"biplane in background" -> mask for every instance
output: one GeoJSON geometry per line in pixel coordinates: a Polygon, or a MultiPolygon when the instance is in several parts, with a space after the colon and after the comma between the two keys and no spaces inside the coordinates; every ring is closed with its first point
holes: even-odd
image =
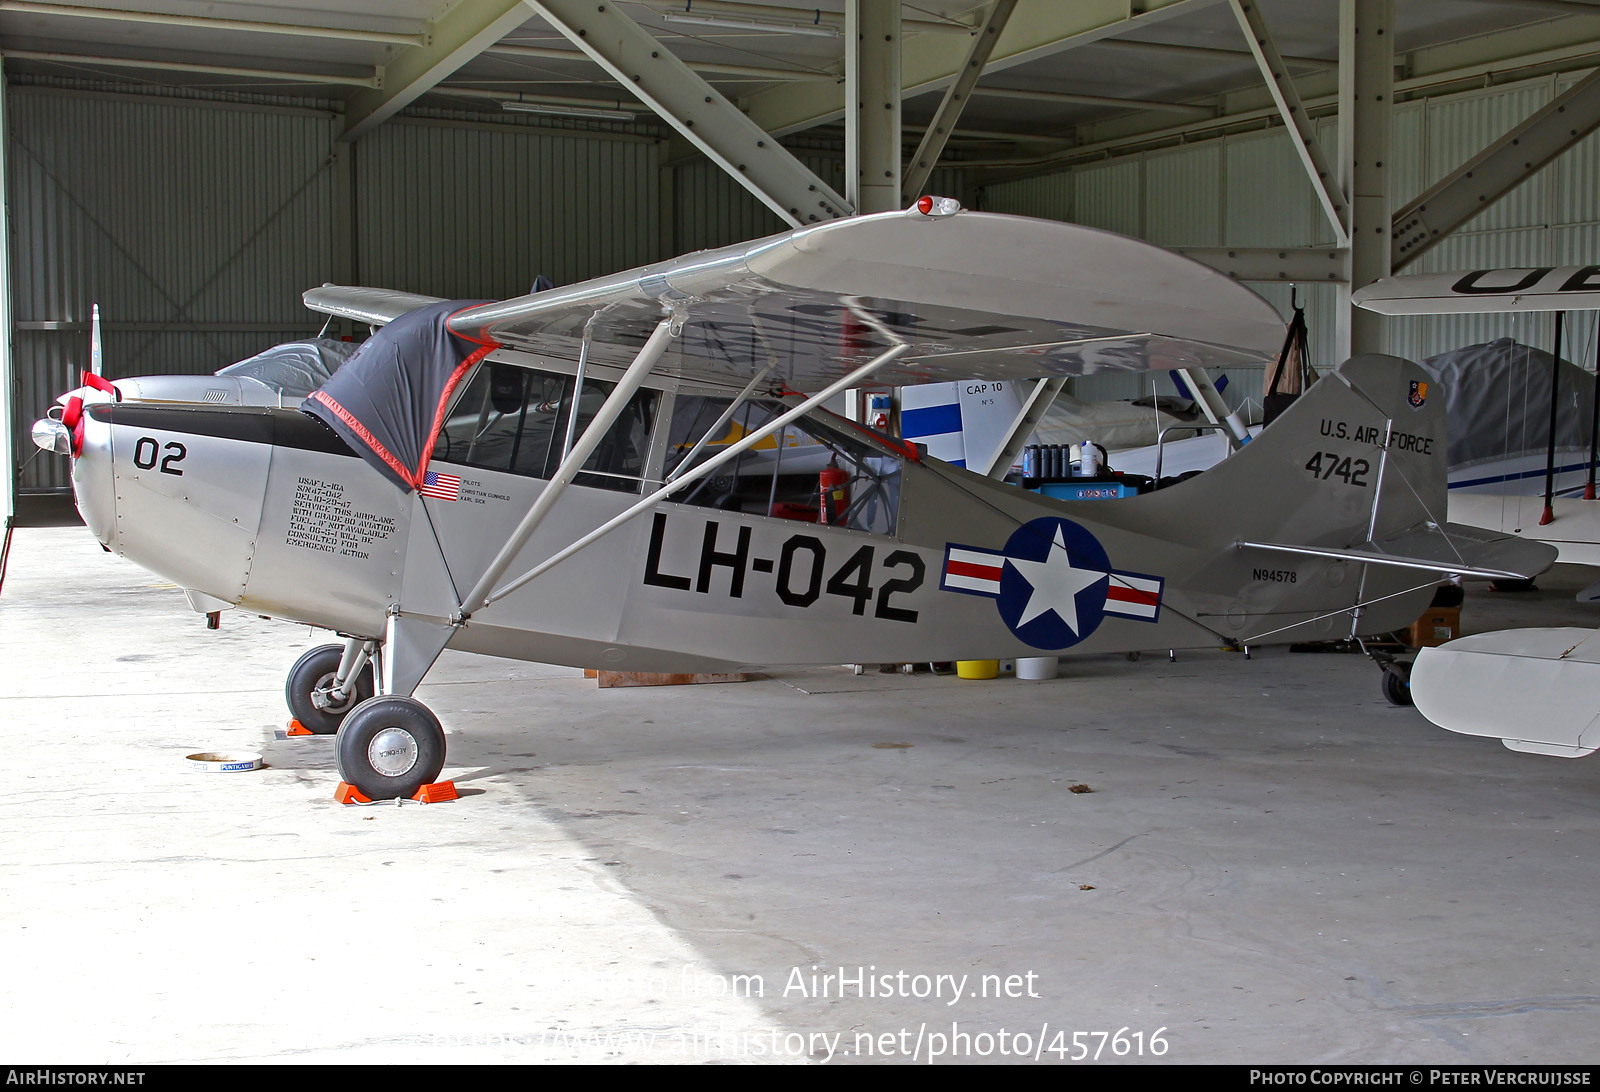
{"type": "MultiPolygon", "coordinates": [[[[1410,678],[1410,694],[1417,708],[1433,723],[1455,732],[1501,739],[1510,750],[1563,757],[1582,757],[1600,749],[1600,704],[1595,683],[1600,680],[1600,630],[1565,627],[1509,630],[1467,636],[1418,653],[1410,678]]],[[[1595,501],[1594,421],[1600,418],[1600,388],[1590,381],[1591,404],[1586,405],[1588,453],[1584,496],[1558,496],[1557,429],[1559,403],[1572,395],[1560,381],[1564,311],[1600,309],[1600,266],[1490,270],[1392,277],[1379,281],[1355,294],[1355,303],[1384,314],[1407,315],[1518,312],[1557,312],[1549,385],[1549,420],[1545,465],[1536,472],[1544,483],[1543,496],[1475,496],[1462,499],[1474,507],[1455,510],[1492,531],[1559,545],[1562,559],[1588,564],[1600,559],[1600,501],[1595,501]]],[[[1593,585],[1579,598],[1596,598],[1593,585]]]]}

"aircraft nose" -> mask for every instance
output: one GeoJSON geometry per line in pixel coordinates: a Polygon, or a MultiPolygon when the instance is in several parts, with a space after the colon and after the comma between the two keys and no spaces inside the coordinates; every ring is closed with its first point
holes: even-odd
{"type": "Polygon", "coordinates": [[[32,429],[32,438],[37,447],[47,452],[72,455],[72,434],[62,421],[47,416],[35,422],[32,429]]]}
{"type": "MultiPolygon", "coordinates": [[[[105,546],[115,549],[116,516],[112,458],[111,424],[93,413],[83,412],[68,434],[71,446],[73,487],[77,507],[89,530],[105,546]]],[[[67,426],[65,413],[60,425],[67,426]]]]}

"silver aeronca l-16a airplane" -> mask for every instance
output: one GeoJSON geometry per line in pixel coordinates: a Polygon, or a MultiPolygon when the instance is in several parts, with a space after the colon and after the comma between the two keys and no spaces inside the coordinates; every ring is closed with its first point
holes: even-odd
{"type": "MultiPolygon", "coordinates": [[[[1061,502],[949,465],[820,408],[845,389],[949,380],[1075,376],[1108,369],[1192,369],[1265,360],[1284,330],[1273,308],[1220,273],[1145,243],[1069,224],[963,211],[950,199],[923,199],[906,211],[841,220],[498,303],[475,304],[331,285],[305,293],[310,309],[383,327],[299,409],[141,404],[87,391],[35,428],[39,445],[72,454],[76,502],[100,542],[187,590],[199,610],[230,605],[331,630],[344,640],[307,652],[288,675],[289,707],[313,731],[334,732],[341,777],[371,799],[409,796],[440,776],[445,736],[434,714],[410,696],[444,648],[561,664],[652,672],[731,671],[770,665],[929,661],[1262,643],[1390,631],[1416,619],[1442,574],[1521,579],[1548,567],[1550,547],[1445,524],[1443,406],[1416,365],[1382,355],[1353,358],[1235,456],[1196,479],[1128,500],[1061,502]],[[797,474],[783,460],[792,445],[813,451],[797,474]]],[[[1037,405],[1018,416],[1009,452],[1027,437],[1037,405]]]]}

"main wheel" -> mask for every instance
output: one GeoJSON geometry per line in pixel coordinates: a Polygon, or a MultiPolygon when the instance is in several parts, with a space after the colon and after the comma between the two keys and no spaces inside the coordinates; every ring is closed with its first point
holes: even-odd
{"type": "Polygon", "coordinates": [[[299,658],[289,672],[285,688],[286,702],[295,719],[314,734],[325,735],[335,734],[348,711],[375,694],[373,669],[370,661],[358,675],[350,692],[342,703],[327,703],[326,696],[332,684],[342,657],[342,644],[327,644],[311,649],[299,658]],[[324,704],[318,705],[316,697],[320,691],[324,704]]]}
{"type": "Polygon", "coordinates": [[[342,779],[373,800],[413,796],[423,786],[435,782],[443,768],[446,750],[444,733],[437,719],[422,703],[407,697],[385,696],[367,699],[347,714],[338,730],[336,742],[337,766],[342,779]]]}
{"type": "Polygon", "coordinates": [[[1410,664],[1395,664],[1383,670],[1382,688],[1385,698],[1392,704],[1398,706],[1411,706],[1413,702],[1409,684],[1410,664]]]}

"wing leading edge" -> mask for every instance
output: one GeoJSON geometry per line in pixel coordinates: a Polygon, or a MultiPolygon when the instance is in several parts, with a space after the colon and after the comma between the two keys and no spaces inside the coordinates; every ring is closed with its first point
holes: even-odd
{"type": "Polygon", "coordinates": [[[303,303],[309,310],[334,317],[345,318],[375,326],[385,325],[403,315],[428,305],[444,302],[441,298],[394,290],[326,284],[303,293],[303,303]]]}
{"type": "Polygon", "coordinates": [[[976,212],[926,216],[909,210],[837,221],[463,311],[450,319],[451,330],[472,339],[572,359],[589,331],[591,361],[625,365],[666,314],[681,319],[680,336],[656,370],[711,383],[742,383],[770,364],[775,380],[803,393],[820,389],[897,344],[909,348],[873,382],[894,385],[956,379],[1004,379],[1261,362],[1278,351],[1284,324],[1270,304],[1219,272],[1150,244],[1071,224],[976,212]]]}

